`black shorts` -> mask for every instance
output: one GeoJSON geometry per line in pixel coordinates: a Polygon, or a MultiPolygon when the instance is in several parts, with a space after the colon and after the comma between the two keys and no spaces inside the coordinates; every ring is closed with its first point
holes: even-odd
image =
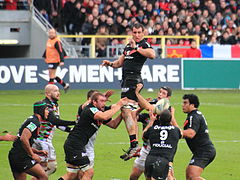
{"type": "Polygon", "coordinates": [[[79,148],[73,147],[73,143],[75,142],[70,141],[67,139],[64,145],[65,157],[65,161],[69,164],[76,166],[80,166],[78,167],[82,168],[87,166],[90,165],[90,161],[84,148],[79,148]]]}
{"type": "Polygon", "coordinates": [[[139,83],[143,83],[141,76],[137,75],[130,75],[132,76],[128,76],[122,80],[121,86],[122,90],[121,94],[121,98],[127,97],[129,99],[133,100],[137,102],[138,101],[137,97],[135,93],[136,85],[139,83]]]}
{"type": "Polygon", "coordinates": [[[157,156],[148,155],[145,162],[145,173],[146,177],[153,177],[155,179],[166,179],[168,174],[169,168],[169,161],[167,159],[157,156]]]}
{"type": "Polygon", "coordinates": [[[208,165],[213,161],[216,155],[216,151],[214,147],[208,150],[205,150],[194,153],[189,163],[189,165],[193,165],[198,166],[204,169],[208,165]]]}
{"type": "Polygon", "coordinates": [[[22,173],[31,168],[35,165],[38,163],[27,155],[20,155],[16,153],[14,153],[10,151],[8,155],[9,162],[12,172],[22,173]]]}
{"type": "Polygon", "coordinates": [[[48,63],[48,69],[57,69],[57,68],[59,65],[59,63],[48,63]]]}

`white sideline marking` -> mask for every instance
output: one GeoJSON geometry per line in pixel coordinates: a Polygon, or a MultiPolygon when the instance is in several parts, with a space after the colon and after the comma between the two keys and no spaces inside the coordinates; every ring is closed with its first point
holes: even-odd
{"type": "MultiPolygon", "coordinates": [[[[101,143],[97,143],[96,141],[96,144],[107,145],[126,145],[130,143],[128,142],[113,142],[101,143]]],[[[211,141],[214,143],[240,143],[240,140],[218,140],[216,141],[211,141]]],[[[7,143],[2,143],[1,146],[9,146],[9,144],[7,143]]],[[[185,141],[181,141],[178,143],[187,143],[185,141]]]]}
{"type": "MultiPolygon", "coordinates": [[[[228,106],[239,107],[240,105],[240,104],[234,104],[218,103],[207,103],[201,102],[201,105],[214,106],[226,106],[224,107],[228,106]]],[[[0,103],[0,106],[32,106],[32,104],[24,104],[8,103],[0,103]]],[[[76,104],[78,103],[60,103],[61,106],[78,106],[82,103],[76,104]]],[[[181,105],[181,103],[172,103],[172,105],[181,105]]]]}
{"type": "MultiPolygon", "coordinates": [[[[211,142],[215,143],[239,143],[240,141],[240,140],[218,140],[214,141],[211,142]]],[[[103,144],[114,145],[118,145],[116,144],[122,145],[129,144],[129,142],[109,142],[105,143],[97,143],[99,144],[103,144]]],[[[186,143],[184,141],[180,141],[179,143],[186,143]]]]}

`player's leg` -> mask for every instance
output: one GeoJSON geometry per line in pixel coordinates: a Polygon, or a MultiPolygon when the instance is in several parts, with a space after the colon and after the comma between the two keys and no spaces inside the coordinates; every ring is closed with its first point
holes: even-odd
{"type": "Polygon", "coordinates": [[[123,108],[123,116],[127,131],[129,135],[130,143],[130,147],[133,148],[137,146],[138,144],[137,136],[136,131],[136,122],[132,115],[132,111],[131,109],[123,108]]]}
{"type": "Polygon", "coordinates": [[[202,168],[198,166],[192,165],[188,165],[187,169],[186,170],[186,179],[189,180],[204,180],[204,178],[200,177],[202,172],[203,172],[203,168],[202,168]]]}
{"type": "Polygon", "coordinates": [[[130,180],[138,180],[141,175],[143,172],[142,170],[135,166],[132,168],[131,176],[130,174],[130,180]]]}
{"type": "MultiPolygon", "coordinates": [[[[87,145],[85,146],[86,152],[90,162],[90,170],[85,174],[88,174],[84,176],[90,176],[92,178],[94,174],[94,168],[93,170],[94,164],[94,156],[95,158],[94,149],[94,144],[90,143],[96,138],[97,133],[95,133],[90,139],[87,145]]],[[[82,179],[84,175],[84,173],[81,169],[78,173],[78,179],[81,179],[82,180],[82,179]]]]}
{"type": "Polygon", "coordinates": [[[57,164],[56,157],[55,148],[53,146],[52,142],[48,142],[48,150],[49,148],[48,153],[48,160],[46,174],[47,172],[48,176],[56,172],[57,168],[57,164]]]}
{"type": "Polygon", "coordinates": [[[146,158],[149,152],[146,148],[145,150],[145,147],[142,147],[140,152],[140,156],[135,159],[132,171],[130,176],[130,180],[137,180],[141,175],[144,172],[145,168],[145,164],[146,158]]]}
{"type": "Polygon", "coordinates": [[[171,162],[169,162],[169,170],[167,180],[175,180],[176,179],[174,175],[173,163],[171,162]]]}
{"type": "Polygon", "coordinates": [[[49,63],[48,66],[49,77],[49,81],[48,84],[54,84],[54,80],[56,76],[56,67],[55,63],[49,63]]]}
{"type": "Polygon", "coordinates": [[[37,164],[35,165],[29,169],[28,169],[25,171],[26,173],[35,177],[39,180],[48,180],[48,176],[47,175],[40,164],[37,164]]]}
{"type": "Polygon", "coordinates": [[[60,180],[73,180],[77,179],[77,175],[80,169],[78,168],[80,167],[67,163],[66,166],[67,166],[66,171],[67,169],[67,173],[63,175],[63,176],[58,179],[60,180]]]}
{"type": "Polygon", "coordinates": [[[26,180],[27,179],[27,175],[26,177],[27,174],[24,172],[20,173],[16,172],[12,172],[13,176],[15,180],[26,180]]]}
{"type": "Polygon", "coordinates": [[[194,154],[187,168],[186,169],[186,179],[189,180],[203,180],[205,179],[201,177],[201,175],[205,167],[206,167],[214,160],[216,155],[216,151],[214,147],[210,147],[204,151],[199,151],[198,153],[194,154]]]}

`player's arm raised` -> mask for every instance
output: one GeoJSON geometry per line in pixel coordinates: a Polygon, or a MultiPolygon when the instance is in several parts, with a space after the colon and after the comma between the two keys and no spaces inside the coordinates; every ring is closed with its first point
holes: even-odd
{"type": "Polygon", "coordinates": [[[145,49],[141,48],[137,48],[136,51],[140,53],[142,55],[148,58],[153,59],[156,57],[155,52],[152,48],[147,48],[145,49]]]}
{"type": "Polygon", "coordinates": [[[143,108],[149,111],[152,110],[153,112],[154,106],[149,103],[146,99],[141,96],[140,91],[143,87],[143,84],[139,83],[136,88],[135,93],[138,99],[138,102],[141,107],[142,108],[143,108]]]}
{"type": "Polygon", "coordinates": [[[108,120],[111,118],[112,118],[112,116],[120,110],[122,106],[127,105],[128,101],[129,102],[127,98],[124,98],[120,99],[117,103],[112,105],[110,110],[104,111],[105,112],[99,111],[94,115],[94,119],[97,120],[107,121],[108,120]]]}

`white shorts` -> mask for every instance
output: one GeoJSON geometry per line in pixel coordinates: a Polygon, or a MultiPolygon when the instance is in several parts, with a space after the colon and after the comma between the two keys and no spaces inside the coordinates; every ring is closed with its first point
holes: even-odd
{"type": "Polygon", "coordinates": [[[44,150],[48,152],[48,156],[47,157],[41,156],[39,157],[41,157],[41,161],[43,162],[47,162],[49,160],[56,160],[56,155],[55,150],[51,142],[43,141],[39,140],[35,140],[35,141],[32,147],[37,149],[40,150],[44,150]]]}
{"type": "Polygon", "coordinates": [[[135,159],[134,163],[134,167],[136,167],[140,169],[142,171],[144,171],[145,167],[145,164],[146,158],[150,151],[150,147],[148,145],[147,148],[143,147],[141,148],[140,152],[140,156],[135,159]]]}
{"type": "Polygon", "coordinates": [[[98,130],[97,132],[93,134],[93,135],[89,140],[86,146],[85,147],[87,155],[90,161],[90,166],[93,167],[94,165],[94,156],[95,158],[94,151],[94,146],[96,137],[98,133],[98,130]]]}

